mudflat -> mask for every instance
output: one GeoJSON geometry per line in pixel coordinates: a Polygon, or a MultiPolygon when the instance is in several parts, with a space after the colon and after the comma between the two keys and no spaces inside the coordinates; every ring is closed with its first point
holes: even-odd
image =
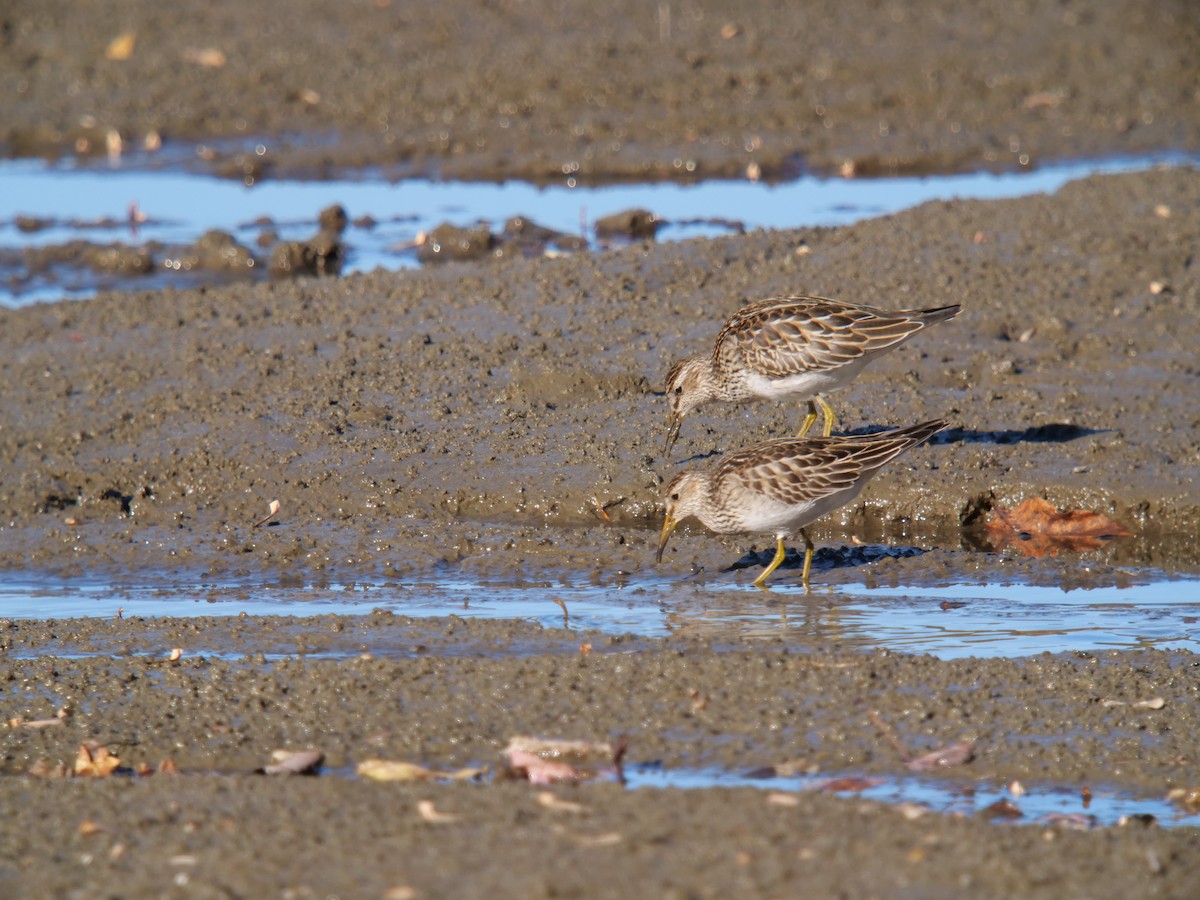
{"type": "MultiPolygon", "coordinates": [[[[962,304],[963,312],[874,363],[853,386],[831,398],[845,431],[949,417],[952,430],[880,473],[857,502],[811,529],[820,545],[920,546],[927,554],[818,570],[814,583],[1032,582],[1078,588],[1127,583],[1146,571],[1194,575],[1200,565],[1198,396],[1200,177],[1174,168],[1078,181],[1049,197],[931,204],[846,228],[768,232],[543,259],[506,258],[387,273],[177,291],[115,293],[0,312],[0,565],[10,572],[112,578],[418,581],[422,578],[623,585],[696,576],[750,588],[757,567],[725,569],[768,540],[682,530],[654,567],[662,485],[678,470],[798,426],[797,405],[712,406],[690,417],[670,458],[660,454],[668,417],[661,381],[674,358],[702,351],[726,316],[755,298],[802,291],[897,308],[962,304]],[[993,509],[1033,497],[1114,516],[1135,535],[1085,554],[1040,558],[989,551],[980,526],[993,509]]],[[[368,756],[495,769],[513,734],[628,741],[626,764],[745,771],[795,760],[826,774],[903,775],[906,763],[879,723],[914,753],[972,740],[975,759],[938,775],[959,782],[1096,785],[1152,796],[1195,785],[1196,658],[1180,651],[958,661],[701,634],[656,640],[475,621],[392,616],[214,619],[114,618],[3,623],[0,882],[6,895],[561,896],[1190,896],[1200,858],[1195,829],[1143,823],[1076,831],[1057,823],[1003,824],[831,795],[736,788],[629,790],[612,781],[549,789],[484,777],[481,783],[372,784],[351,775],[368,756]],[[172,760],[178,774],[52,778],[87,739],[102,742],[131,770],[172,760]],[[254,775],[278,747],[324,751],[327,772],[314,778],[254,775]]],[[[636,177],[785,175],[799,167],[856,174],[1033,165],[1046,158],[1197,148],[1197,16],[1189,5],[1074,7],[1035,3],[1005,13],[969,6],[630,4],[607,8],[380,4],[347,8],[251,2],[234,8],[18,4],[2,15],[0,136],[11,154],[89,151],[109,133],[212,145],[205,164],[257,178],[369,165],[393,173],[489,177],[636,177]],[[106,59],[110,40],[137,32],[127,60],[106,59]],[[238,145],[240,136],[268,142],[264,157],[238,145]]]]}

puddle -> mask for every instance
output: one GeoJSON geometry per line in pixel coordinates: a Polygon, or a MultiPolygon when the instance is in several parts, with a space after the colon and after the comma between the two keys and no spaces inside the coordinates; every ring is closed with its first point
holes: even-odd
{"type": "Polygon", "coordinates": [[[946,781],[915,776],[811,775],[756,777],[752,774],[734,774],[718,770],[673,770],[650,767],[627,766],[623,774],[629,788],[674,788],[687,789],[748,786],[782,792],[824,791],[894,805],[908,804],[913,815],[925,810],[933,813],[982,817],[998,823],[1023,824],[1053,824],[1070,828],[1086,828],[1149,823],[1148,816],[1158,825],[1200,826],[1200,815],[1192,814],[1165,799],[1141,797],[1126,791],[1089,787],[1087,796],[1077,787],[1051,785],[1028,787],[1017,797],[1007,787],[984,783],[946,781]]]}
{"type": "MultiPolygon", "coordinates": [[[[1132,573],[1134,586],[1068,590],[1023,584],[914,587],[872,587],[856,584],[817,587],[806,597],[799,586],[781,585],[768,594],[741,584],[646,580],[618,585],[531,584],[521,585],[444,580],[419,582],[293,583],[139,584],[47,579],[10,572],[0,575],[0,613],[9,618],[45,619],[79,617],[184,617],[193,616],[365,614],[378,607],[405,616],[456,616],[487,619],[516,618],[545,626],[646,636],[697,635],[716,640],[739,638],[779,640],[801,647],[881,648],[948,659],[963,657],[1023,657],[1045,652],[1166,649],[1200,652],[1200,579],[1167,580],[1154,573],[1132,573]],[[567,619],[554,599],[567,604],[567,619]]],[[[221,654],[223,649],[194,646],[193,652],[221,654]]],[[[352,644],[343,655],[355,655],[362,649],[352,644]]],[[[323,649],[329,656],[339,656],[337,649],[323,649]]]]}
{"type": "Polygon", "coordinates": [[[462,227],[488,221],[495,232],[508,219],[519,216],[567,235],[583,236],[592,248],[597,247],[592,225],[600,218],[633,208],[647,209],[666,222],[657,235],[661,241],[724,234],[742,229],[845,225],[933,200],[1006,198],[1056,190],[1066,183],[1092,174],[1137,171],[1161,164],[1196,164],[1200,159],[1180,154],[1157,155],[1052,165],[1025,172],[872,179],[824,179],[808,176],[782,184],[731,181],[540,187],[523,183],[479,183],[351,179],[336,181],[264,181],[249,188],[238,182],[183,171],[138,169],[136,159],[105,167],[18,160],[0,161],[0,305],[17,306],[41,300],[88,296],[99,289],[145,289],[211,283],[221,279],[220,272],[179,270],[179,254],[162,248],[150,253],[149,271],[136,276],[56,266],[37,274],[27,271],[22,251],[82,239],[101,245],[116,243],[139,246],[156,241],[169,248],[192,243],[209,229],[223,229],[258,257],[255,271],[264,277],[269,248],[259,248],[259,236],[269,231],[282,241],[305,240],[317,230],[317,212],[336,203],[344,206],[352,222],[343,236],[348,249],[342,273],[418,266],[414,240],[444,221],[462,227]],[[16,225],[18,216],[40,221],[40,227],[26,231],[16,225]],[[147,220],[131,225],[131,205],[147,220]]]}

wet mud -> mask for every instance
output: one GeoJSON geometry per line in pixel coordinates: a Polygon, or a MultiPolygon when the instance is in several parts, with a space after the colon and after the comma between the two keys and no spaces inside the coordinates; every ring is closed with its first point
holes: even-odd
{"type": "MultiPolygon", "coordinates": [[[[500,259],[420,270],[174,292],[117,294],[3,312],[2,561],[7,568],[100,576],[143,571],[183,580],[205,577],[453,578],[551,586],[563,577],[624,586],[645,578],[751,581],[764,561],[767,541],[680,532],[660,568],[653,565],[663,479],[724,449],[794,429],[801,410],[782,404],[707,410],[691,418],[671,458],[659,457],[667,421],[659,383],[671,360],[704,346],[728,311],[761,295],[805,289],[897,307],[962,302],[964,312],[887,356],[833,400],[846,430],[950,415],[955,428],[875,478],[858,502],[812,529],[819,544],[869,546],[818,557],[817,583],[924,584],[968,580],[1084,586],[1129,583],[1139,569],[1196,572],[1195,347],[1198,299],[1190,254],[1200,236],[1200,181],[1189,171],[1088,178],[1051,196],[999,202],[939,203],[855,226],[656,245],[557,259],[500,259]],[[1099,550],[1039,558],[990,551],[980,525],[991,507],[1032,497],[1111,513],[1136,533],[1099,550]]],[[[103,884],[212,894],[410,888],[416,897],[484,889],[505,895],[786,893],[800,884],[869,893],[1187,896],[1198,860],[1193,831],[1137,823],[1076,834],[1046,823],[1008,826],[905,811],[851,798],[804,794],[790,807],[753,790],[628,791],[611,784],[555,789],[588,812],[552,811],[527,784],[369,786],[338,775],[366,756],[412,759],[437,767],[490,764],[512,733],[629,740],[631,762],[744,771],[796,758],[832,774],[901,772],[904,763],[878,722],[915,753],[972,739],[977,757],[947,777],[1130,787],[1156,797],[1194,782],[1195,657],[1143,652],[987,661],[839,651],[682,634],[663,642],[454,620],[415,622],[381,614],[358,619],[171,621],[105,619],[7,624],[0,789],[15,817],[1,833],[4,878],[17,895],[103,884]],[[173,759],[181,775],[117,776],[100,785],[20,774],[69,767],[82,740],[99,740],[135,767],[173,759]],[[334,773],[281,783],[250,774],[278,747],[321,749],[334,773]],[[423,799],[459,820],[430,823],[414,810],[423,799]],[[62,725],[27,728],[62,711],[62,725]],[[45,840],[51,822],[67,842],[45,840]]]]}
{"type": "Polygon", "coordinates": [[[99,8],[28,0],[8,5],[0,20],[0,143],[9,155],[105,155],[187,144],[189,160],[241,181],[371,166],[391,175],[480,179],[784,177],[806,170],[863,175],[1029,166],[1051,159],[1162,149],[1199,149],[1200,17],[1188,0],[1146,6],[1134,1],[1078,6],[1035,1],[1017,9],[940,0],[913,9],[865,2],[788,5],[707,0],[690,3],[619,2],[600,17],[589,3],[368,4],[350,14],[313,0],[296,3],[260,0],[247,9],[127,0],[99,8]]]}
{"type": "Polygon", "coordinates": [[[7,728],[0,731],[0,790],[8,813],[0,837],[0,880],[8,896],[58,895],[79,886],[139,896],[174,891],[220,896],[292,891],[296,897],[349,892],[372,897],[403,886],[424,897],[486,889],[505,896],[689,896],[768,895],[798,886],[829,893],[1000,896],[1188,896],[1199,853],[1186,809],[1175,828],[1140,820],[1084,831],[1053,820],[1015,826],[815,792],[781,792],[767,779],[760,789],[634,790],[609,782],[541,788],[500,779],[502,747],[518,733],[628,742],[625,767],[712,768],[742,774],[782,763],[823,774],[907,774],[897,744],[915,755],[964,740],[975,742],[972,760],[935,776],[963,783],[1068,783],[1100,793],[1118,784],[1154,798],[1191,785],[1196,711],[1194,658],[1154,652],[946,662],[900,654],[793,653],[785,646],[672,638],[660,641],[462,620],[424,621],[378,613],[365,617],[322,617],[299,628],[289,619],[100,620],[4,623],[7,728]],[[440,769],[484,765],[490,771],[476,784],[371,784],[350,776],[358,762],[375,758],[409,760],[440,769]],[[274,779],[255,774],[278,748],[320,750],[326,758],[322,775],[274,779]],[[86,740],[97,741],[119,757],[122,769],[105,779],[62,776],[86,740]],[[178,774],[132,774],[157,771],[168,758],[178,774]],[[267,660],[259,650],[289,652],[267,660]]]}
{"type": "MultiPolygon", "coordinates": [[[[705,579],[750,587],[769,541],[682,528],[654,566],[661,488],[679,469],[796,428],[803,410],[787,404],[705,408],[666,459],[663,378],[671,361],[709,346],[722,320],[748,300],[802,291],[897,308],[962,303],[963,312],[879,360],[833,401],[843,431],[949,417],[954,427],[877,476],[856,503],[816,525],[816,584],[1036,583],[1080,588],[1200,570],[1198,396],[1200,177],[1181,169],[1086,179],[1047,197],[931,204],[846,228],[766,232],[551,258],[505,255],[409,271],[103,295],[0,312],[0,566],[8,572],[172,579],[440,579],[533,585],[705,579]],[[1135,534],[1088,551],[1040,558],[991,548],[983,525],[993,508],[1033,497],[1112,515],[1135,534]]],[[[699,627],[664,640],[378,614],[351,618],[1,621],[0,892],[6,895],[707,896],[1191,896],[1200,856],[1194,830],[1144,823],[1078,832],[1043,823],[1011,827],[812,792],[772,799],[769,789],[630,791],[614,783],[553,788],[563,807],[524,783],[373,785],[348,776],[364,756],[412,759],[433,766],[492,765],[513,733],[628,741],[630,763],[747,771],[799,758],[827,773],[903,771],[897,740],[915,754],[971,739],[976,758],[938,777],[1113,786],[1156,796],[1195,785],[1196,657],[1146,651],[963,661],[704,635],[699,627]],[[180,774],[44,777],[71,766],[83,740],[101,741],[134,770],[172,759],[180,774]],[[277,779],[251,774],[279,747],[324,751],[325,775],[277,779]]],[[[132,3],[98,9],[21,3],[0,15],[1,137],[9,154],[89,153],[180,140],[206,143],[200,160],[243,180],[369,164],[386,172],[481,177],[694,177],[785,174],[798,166],[855,174],[1032,165],[1047,157],[1197,148],[1196,16],[1190,5],[990,8],[930,5],[922,14],[835,4],[781,9],[642,3],[601,19],[573,5],[294,7],[255,16],[132,3]],[[262,155],[238,142],[275,134],[262,155]]]]}

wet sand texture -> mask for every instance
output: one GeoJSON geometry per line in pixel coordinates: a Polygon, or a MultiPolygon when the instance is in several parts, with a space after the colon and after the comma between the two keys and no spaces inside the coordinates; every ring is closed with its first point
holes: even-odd
{"type": "Polygon", "coordinates": [[[766,177],[794,174],[798,169],[933,172],[984,167],[1010,168],[1055,158],[1200,148],[1200,14],[1188,0],[1147,5],[1136,0],[1098,4],[1025,3],[1019,7],[940,0],[915,6],[868,3],[617,2],[600,15],[592,3],[366,3],[349,10],[313,0],[226,5],[125,0],[100,6],[56,0],[20,0],[7,5],[0,34],[0,141],[12,155],[70,154],[76,146],[103,155],[115,137],[131,153],[152,133],[165,141],[203,142],[214,166],[231,177],[255,180],[284,172],[320,174],[336,167],[376,166],[393,175],[523,179],[741,177],[752,163],[766,177]],[[133,33],[126,59],[106,58],[112,41],[133,33]]]}
{"type": "Polygon", "coordinates": [[[499,765],[499,749],[517,732],[630,741],[627,763],[720,768],[737,773],[797,759],[824,772],[906,773],[895,750],[869,718],[872,710],[915,752],[966,739],[977,741],[975,761],[941,775],[968,788],[973,781],[1129,786],[1152,798],[1188,780],[1197,706],[1191,656],[1154,653],[957,662],[890,654],[793,653],[769,642],[714,646],[686,639],[652,642],[541,630],[513,623],[425,622],[375,615],[309,621],[310,652],[378,651],[374,658],[221,661],[200,650],[277,649],[296,638],[296,623],[280,619],[158,621],[80,620],[6,627],[9,650],[55,647],[64,653],[108,647],[111,657],[8,659],[6,683],[25,686],[26,704],[5,709],[33,720],[70,707],[60,727],[2,729],[0,881],[6,896],[70,896],[77,887],[126,895],[327,895],[383,896],[387,889],[408,885],[420,896],[772,896],[804,889],[825,895],[1082,896],[1189,896],[1200,856],[1193,827],[1163,828],[1137,821],[1085,833],[1048,822],[1009,826],[813,792],[770,799],[771,789],[626,790],[612,783],[555,787],[554,797],[583,809],[554,808],[526,783],[376,785],[344,777],[363,758],[410,759],[440,768],[469,764],[499,765]],[[12,777],[40,760],[71,765],[80,741],[103,741],[131,768],[174,760],[180,774],[64,780],[12,777]],[[324,750],[327,770],[316,778],[251,775],[278,747],[324,750]],[[1162,696],[1164,708],[1108,707],[1100,700],[1133,700],[1162,696]],[[428,822],[417,808],[423,800],[456,822],[428,822]],[[167,662],[164,641],[189,647],[178,663],[167,662]]]}
{"type": "MultiPolygon", "coordinates": [[[[1195,571],[1195,534],[1200,515],[1195,412],[1198,285],[1189,267],[1200,236],[1200,177],[1182,170],[1088,179],[1052,195],[1002,202],[936,203],[850,228],[764,233],[538,261],[512,260],[423,271],[179,292],[118,294],[2,312],[0,374],[8,385],[0,443],[1,563],[70,572],[180,567],[227,572],[428,573],[443,565],[468,577],[567,570],[604,575],[651,571],[661,487],[689,456],[734,448],[796,429],[801,405],[712,406],[694,414],[670,459],[659,458],[668,414],[660,382],[671,360],[709,345],[722,319],[750,298],[804,290],[891,307],[961,303],[965,311],[877,361],[836,398],[842,429],[897,425],[945,415],[957,429],[877,476],[857,503],[816,525],[817,540],[866,539],[954,546],[960,521],[1030,496],[1113,514],[1141,535],[1127,545],[1141,563],[1195,571]],[[274,498],[282,501],[275,527],[252,528],[274,498]],[[594,515],[594,497],[609,505],[612,527],[594,515]]],[[[659,571],[668,575],[726,567],[753,545],[751,537],[715,538],[678,534],[659,571]]]]}
{"type": "MultiPolygon", "coordinates": [[[[0,312],[0,567],[110,577],[154,572],[185,581],[206,574],[275,580],[429,577],[618,581],[650,577],[660,484],[686,459],[788,432],[800,411],[784,405],[710,409],[692,419],[672,459],[659,459],[667,408],[656,392],[671,360],[706,346],[727,314],[756,297],[801,290],[887,306],[964,305],[964,313],[882,359],[836,399],[842,427],[858,429],[949,415],[959,430],[877,477],[858,503],[813,529],[815,539],[941,547],[932,554],[816,573],[823,582],[1035,581],[1076,587],[1121,582],[1125,565],[1195,573],[1200,505],[1196,406],[1200,179],[1193,170],[1087,179],[1046,198],[933,204],[850,228],[766,233],[547,260],[457,264],[411,273],[120,295],[0,312]],[[990,507],[1036,495],[1117,515],[1139,534],[1106,552],[1044,561],[984,553],[960,529],[990,507]],[[251,528],[278,498],[277,525],[251,528]],[[597,521],[593,497],[608,505],[612,526],[597,521]]],[[[363,619],[3,623],[0,692],[4,719],[67,716],[62,726],[0,728],[0,894],[7,896],[642,896],[1193,897],[1200,858],[1195,829],[1140,824],[1080,833],[1037,824],[1009,827],[810,793],[788,807],[751,790],[625,791],[613,784],[554,789],[584,812],[550,809],[527,784],[379,786],[338,777],[275,779],[247,774],[279,746],[321,748],[334,768],[374,755],[435,764],[490,763],[513,732],[630,740],[631,761],[744,769],[805,757],[829,771],[899,772],[902,764],[867,715],[873,709],[914,749],[976,739],[977,760],[946,776],[1117,785],[1154,795],[1194,783],[1195,657],[1147,652],[962,662],[676,637],[664,642],[539,631],[527,625],[363,619]],[[131,765],[175,759],[181,775],[44,780],[19,775],[39,760],[69,764],[83,739],[105,741],[131,765]],[[272,651],[344,651],[343,659],[266,658],[272,651]],[[430,823],[417,813],[421,800],[458,821],[430,823]],[[1160,696],[1161,710],[1103,705],[1160,696]]],[[[600,17],[594,4],[406,4],[9,4],[0,17],[0,140],[9,154],[51,155],[165,138],[164,161],[208,144],[198,163],[243,180],[369,164],[388,174],[536,178],[785,175],[803,167],[859,173],[1017,167],[1051,158],[1200,147],[1195,4],[985,5],[627,3],[600,17]],[[105,59],[110,40],[136,31],[128,60],[105,59]]],[[[753,541],[679,533],[658,574],[750,580],[755,570],[721,574],[753,541]]]]}

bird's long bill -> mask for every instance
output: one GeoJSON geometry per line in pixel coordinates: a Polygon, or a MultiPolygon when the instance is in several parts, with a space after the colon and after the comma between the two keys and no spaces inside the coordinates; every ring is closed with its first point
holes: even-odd
{"type": "Polygon", "coordinates": [[[662,531],[660,537],[656,557],[656,563],[661,563],[662,556],[669,539],[678,522],[678,521],[668,513],[665,518],[662,531]]]}
{"type": "Polygon", "coordinates": [[[662,453],[665,457],[670,452],[679,434],[683,417],[673,412],[670,417],[667,436],[662,453]]]}

